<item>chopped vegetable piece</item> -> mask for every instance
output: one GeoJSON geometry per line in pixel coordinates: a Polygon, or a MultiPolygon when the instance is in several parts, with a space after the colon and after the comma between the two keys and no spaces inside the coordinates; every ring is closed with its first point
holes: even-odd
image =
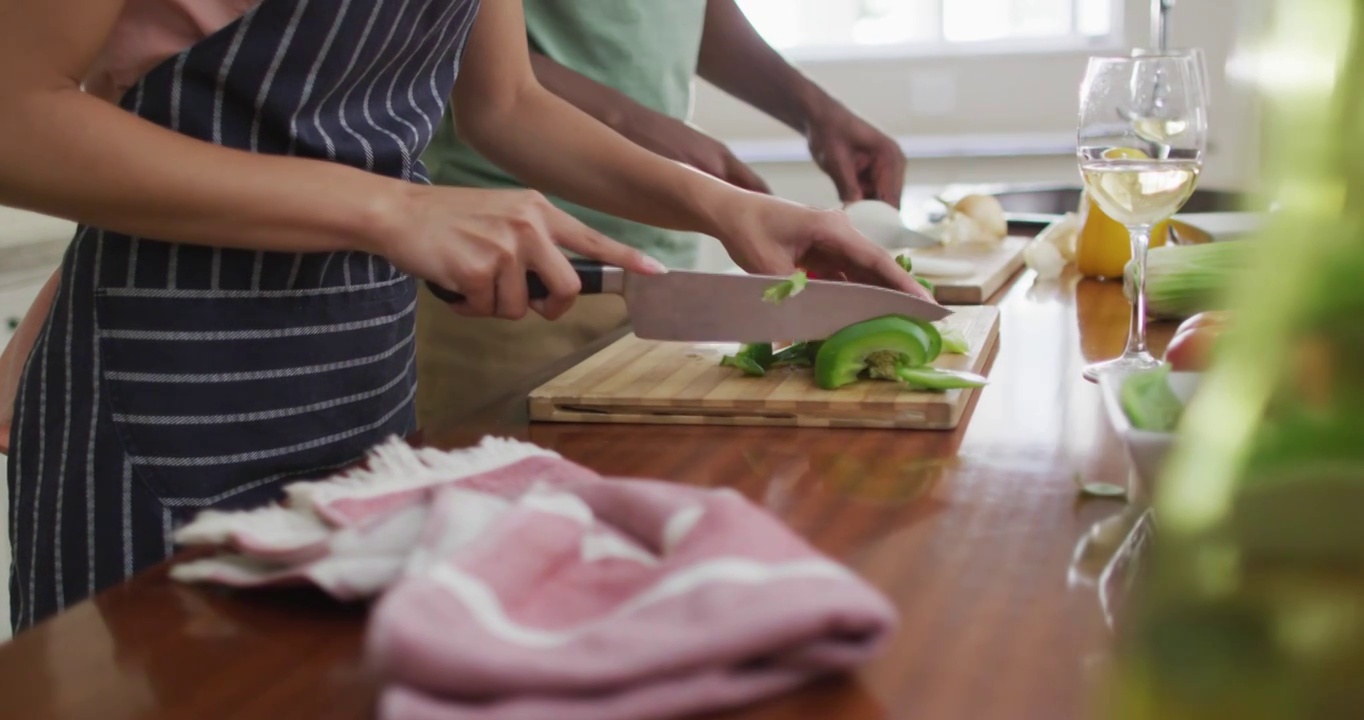
{"type": "Polygon", "coordinates": [[[939,331],[942,338],[942,352],[949,354],[969,354],[970,350],[969,344],[961,330],[954,327],[939,331]]]}
{"type": "Polygon", "coordinates": [[[1085,483],[1078,472],[1073,477],[1075,483],[1082,495],[1100,497],[1125,498],[1127,494],[1127,489],[1117,484],[1099,482],[1097,483],[1085,483]]]}
{"type": "Polygon", "coordinates": [[[1170,432],[1176,427],[1183,410],[1182,402],[1175,396],[1168,383],[1169,365],[1163,365],[1153,370],[1134,372],[1123,379],[1120,390],[1121,405],[1130,422],[1137,429],[1158,432],[1170,432]]]}
{"type": "Polygon", "coordinates": [[[770,303],[777,304],[788,298],[798,294],[805,288],[808,278],[806,273],[802,270],[794,273],[788,278],[766,289],[763,294],[763,300],[770,303]]]}
{"type": "Polygon", "coordinates": [[[1067,263],[1060,251],[1050,243],[1039,239],[1031,241],[1024,249],[1023,254],[1026,266],[1035,271],[1040,280],[1053,280],[1060,277],[1063,273],[1067,263]]]}
{"type": "Polygon", "coordinates": [[[797,342],[775,354],[770,368],[784,366],[808,367],[813,366],[820,342],[797,342]]]}
{"type": "Polygon", "coordinates": [[[970,373],[927,367],[902,367],[897,370],[897,378],[916,389],[932,390],[936,391],[961,388],[972,388],[981,387],[987,384],[986,379],[982,376],[970,373]]]}
{"type": "Polygon", "coordinates": [[[736,355],[722,357],[721,366],[734,367],[743,371],[746,375],[755,376],[763,376],[775,361],[771,343],[755,343],[744,345],[736,355]]]}
{"type": "Polygon", "coordinates": [[[918,283],[931,293],[935,292],[935,285],[930,281],[922,277],[913,274],[913,262],[911,257],[907,254],[903,254],[896,257],[897,264],[906,271],[910,273],[918,283]]]}
{"type": "Polygon", "coordinates": [[[928,323],[897,315],[888,315],[854,324],[840,330],[823,342],[816,355],[815,368],[815,382],[824,389],[834,389],[855,382],[865,373],[874,379],[899,380],[899,369],[923,366],[935,359],[941,351],[942,340],[937,328],[928,323]]]}

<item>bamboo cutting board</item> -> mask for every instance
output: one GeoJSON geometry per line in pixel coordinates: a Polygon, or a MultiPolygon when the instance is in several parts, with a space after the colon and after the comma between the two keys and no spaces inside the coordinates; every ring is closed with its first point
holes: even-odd
{"type": "Polygon", "coordinates": [[[909,251],[911,258],[928,257],[972,262],[976,267],[975,273],[969,276],[940,278],[929,275],[924,276],[935,284],[935,296],[939,303],[947,305],[977,305],[985,302],[1018,272],[1025,266],[1023,251],[1030,239],[1019,237],[1009,237],[998,243],[964,243],[909,251]]]}
{"type": "MultiPolygon", "coordinates": [[[[720,358],[737,350],[737,345],[646,341],[629,334],[533,391],[528,398],[531,421],[596,423],[949,429],[957,427],[972,391],[914,392],[892,382],[860,382],[831,392],[815,386],[809,368],[779,368],[762,377],[748,377],[733,368],[719,366],[720,358]]],[[[961,328],[972,351],[967,355],[942,355],[934,366],[981,373],[999,335],[999,310],[992,306],[953,307],[955,312],[942,325],[961,328]]]]}

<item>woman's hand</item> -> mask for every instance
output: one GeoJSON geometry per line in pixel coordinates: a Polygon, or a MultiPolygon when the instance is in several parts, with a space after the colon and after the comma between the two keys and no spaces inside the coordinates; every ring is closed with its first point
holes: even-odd
{"type": "Polygon", "coordinates": [[[561,211],[537,192],[525,190],[487,190],[412,185],[395,213],[396,221],[370,251],[382,255],[408,273],[464,295],[466,300],[451,307],[463,315],[520,319],[530,308],[550,320],[563,316],[581,290],[581,282],[561,248],[637,273],[650,274],[666,271],[661,264],[641,252],[610,239],[561,211]],[[526,272],[535,271],[551,293],[544,301],[529,301],[526,272]]]}
{"type": "Polygon", "coordinates": [[[736,263],[747,272],[780,275],[789,274],[799,268],[825,279],[840,279],[899,290],[933,302],[933,296],[899,266],[888,252],[856,231],[844,213],[834,210],[819,210],[773,197],[742,193],[737,197],[718,208],[715,217],[719,237],[736,263]]]}

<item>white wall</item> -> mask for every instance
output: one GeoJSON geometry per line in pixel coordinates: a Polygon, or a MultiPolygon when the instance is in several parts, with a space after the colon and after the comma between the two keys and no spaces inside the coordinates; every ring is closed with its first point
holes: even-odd
{"type": "MultiPolygon", "coordinates": [[[[912,145],[908,183],[1079,182],[1073,152],[1079,86],[1088,52],[1070,49],[1046,54],[1007,54],[792,61],[851,108],[912,145]],[[956,145],[989,156],[963,157],[955,151],[933,152],[956,145]],[[925,93],[936,87],[947,91],[925,93]]],[[[1256,162],[1249,140],[1254,137],[1253,107],[1247,94],[1227,82],[1223,67],[1241,26],[1259,0],[1178,0],[1171,17],[1173,47],[1201,47],[1206,55],[1211,87],[1210,150],[1200,185],[1207,188],[1244,189],[1256,162]]],[[[808,162],[808,155],[783,157],[804,145],[791,130],[699,81],[693,121],[746,156],[781,196],[828,207],[838,202],[831,183],[808,162]]],[[[1150,0],[1127,0],[1121,22],[1127,46],[1148,46],[1150,0]]]]}

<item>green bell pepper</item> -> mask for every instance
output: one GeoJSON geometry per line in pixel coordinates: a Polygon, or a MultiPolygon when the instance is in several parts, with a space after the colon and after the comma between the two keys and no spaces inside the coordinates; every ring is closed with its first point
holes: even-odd
{"type": "Polygon", "coordinates": [[[770,367],[792,366],[797,367],[809,367],[813,366],[818,350],[822,343],[821,341],[802,341],[793,344],[775,354],[770,367]]]}
{"type": "Polygon", "coordinates": [[[976,374],[928,367],[902,367],[897,370],[897,378],[916,389],[935,390],[941,390],[982,387],[986,384],[986,378],[976,374]]]}
{"type": "Polygon", "coordinates": [[[899,266],[907,272],[909,272],[914,279],[930,293],[935,293],[935,286],[932,282],[913,274],[913,267],[912,258],[907,254],[896,256],[896,261],[899,266]]]}
{"type": "Polygon", "coordinates": [[[888,315],[861,322],[841,329],[823,342],[816,356],[814,374],[817,385],[825,389],[834,389],[856,382],[864,371],[873,379],[900,380],[899,372],[902,368],[923,366],[933,361],[941,353],[942,341],[940,333],[931,324],[896,315],[888,315]]]}
{"type": "Polygon", "coordinates": [[[720,364],[724,366],[739,368],[745,375],[755,376],[764,376],[767,370],[773,365],[774,355],[771,343],[754,343],[744,345],[736,355],[723,357],[720,364]]]}
{"type": "Polygon", "coordinates": [[[773,304],[779,304],[786,299],[800,293],[805,288],[808,281],[808,277],[805,271],[801,270],[794,273],[786,279],[767,288],[763,294],[763,301],[773,304]]]}

